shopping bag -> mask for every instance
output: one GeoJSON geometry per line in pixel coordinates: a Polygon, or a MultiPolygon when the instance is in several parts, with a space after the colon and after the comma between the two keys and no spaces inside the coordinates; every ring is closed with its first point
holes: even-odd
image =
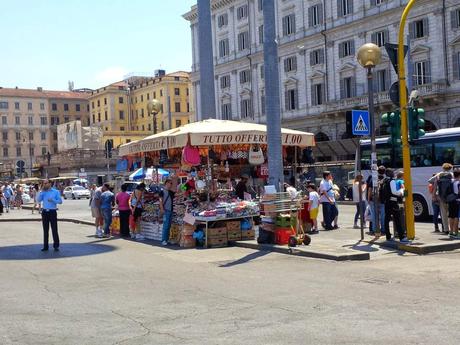
{"type": "Polygon", "coordinates": [[[263,152],[260,146],[256,145],[255,146],[251,145],[249,152],[249,158],[248,156],[249,164],[254,165],[260,165],[264,163],[265,162],[265,158],[264,157],[263,152]]]}
{"type": "Polygon", "coordinates": [[[183,148],[182,155],[182,159],[185,163],[189,165],[194,166],[200,165],[201,161],[199,150],[197,147],[193,147],[188,142],[187,145],[183,148]]]}

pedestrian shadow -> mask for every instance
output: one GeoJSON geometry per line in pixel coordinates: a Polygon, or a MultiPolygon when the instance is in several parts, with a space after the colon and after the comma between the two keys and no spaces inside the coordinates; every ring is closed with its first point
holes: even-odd
{"type": "Polygon", "coordinates": [[[245,256],[237,260],[223,264],[219,265],[219,267],[226,268],[235,266],[243,264],[261,257],[266,255],[270,253],[269,251],[259,251],[252,253],[245,256]]]}
{"type": "Polygon", "coordinates": [[[375,252],[379,250],[378,248],[373,247],[374,242],[370,242],[358,241],[358,242],[354,244],[350,244],[344,245],[341,247],[353,249],[354,250],[366,252],[370,253],[371,252],[375,252]]]}
{"type": "Polygon", "coordinates": [[[40,260],[59,259],[73,257],[77,257],[95,255],[107,253],[117,249],[111,245],[92,243],[61,243],[60,251],[55,252],[51,246],[48,252],[41,252],[42,244],[29,244],[0,247],[0,260],[40,260]]]}

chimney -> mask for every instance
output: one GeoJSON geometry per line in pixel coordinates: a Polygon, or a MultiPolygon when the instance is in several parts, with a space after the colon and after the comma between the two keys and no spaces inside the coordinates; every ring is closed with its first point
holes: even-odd
{"type": "Polygon", "coordinates": [[[37,87],[37,91],[42,92],[43,90],[43,88],[41,87],[37,87]]]}

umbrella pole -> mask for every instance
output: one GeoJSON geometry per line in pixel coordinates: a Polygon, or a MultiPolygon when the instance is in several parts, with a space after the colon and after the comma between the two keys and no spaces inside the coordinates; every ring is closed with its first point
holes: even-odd
{"type": "Polygon", "coordinates": [[[211,171],[211,167],[209,153],[210,147],[208,147],[207,154],[207,170],[206,175],[207,193],[207,202],[209,206],[210,200],[210,196],[211,180],[212,176],[211,171]]]}
{"type": "Polygon", "coordinates": [[[298,189],[297,188],[297,164],[298,166],[297,158],[297,154],[298,154],[297,150],[297,146],[295,146],[294,159],[293,175],[294,177],[294,188],[298,189]]]}

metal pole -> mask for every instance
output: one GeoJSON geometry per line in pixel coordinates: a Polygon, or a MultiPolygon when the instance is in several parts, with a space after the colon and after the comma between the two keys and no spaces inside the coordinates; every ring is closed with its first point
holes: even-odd
{"type": "Polygon", "coordinates": [[[373,81],[373,74],[372,67],[367,67],[368,91],[369,115],[370,119],[371,139],[371,160],[372,182],[373,187],[372,190],[372,200],[374,208],[373,220],[373,227],[374,231],[377,235],[380,234],[381,230],[379,226],[379,203],[377,199],[378,191],[377,155],[376,148],[376,137],[374,113],[374,104],[373,81]]]}
{"type": "MultiPolygon", "coordinates": [[[[364,211],[361,207],[362,197],[362,191],[361,193],[362,187],[362,178],[359,182],[359,205],[360,224],[361,240],[364,240],[364,211]]],[[[361,147],[360,142],[358,142],[357,153],[357,171],[362,177],[361,157],[361,147]]]]}
{"type": "Polygon", "coordinates": [[[197,4],[198,8],[198,31],[199,57],[200,89],[200,103],[196,110],[197,115],[197,120],[202,120],[210,118],[216,118],[215,92],[214,81],[214,60],[213,55],[212,32],[211,13],[210,0],[198,0],[197,4]]]}
{"type": "Polygon", "coordinates": [[[398,67],[399,87],[400,101],[401,123],[402,147],[405,188],[407,192],[405,199],[405,204],[406,224],[407,238],[411,240],[415,238],[415,230],[413,205],[412,184],[410,158],[410,146],[408,140],[407,102],[406,81],[404,59],[404,31],[406,20],[410,10],[414,4],[416,0],[410,0],[406,6],[401,17],[398,38],[398,67]]]}
{"type": "Polygon", "coordinates": [[[267,117],[267,150],[268,154],[269,184],[274,185],[279,192],[283,181],[283,165],[281,135],[281,120],[280,97],[280,86],[278,62],[278,44],[276,40],[276,27],[275,4],[275,0],[263,0],[264,28],[264,63],[265,85],[265,101],[267,117]]]}
{"type": "Polygon", "coordinates": [[[29,150],[30,166],[30,172],[29,177],[32,177],[32,167],[33,163],[32,152],[32,143],[29,135],[29,150]]]}

